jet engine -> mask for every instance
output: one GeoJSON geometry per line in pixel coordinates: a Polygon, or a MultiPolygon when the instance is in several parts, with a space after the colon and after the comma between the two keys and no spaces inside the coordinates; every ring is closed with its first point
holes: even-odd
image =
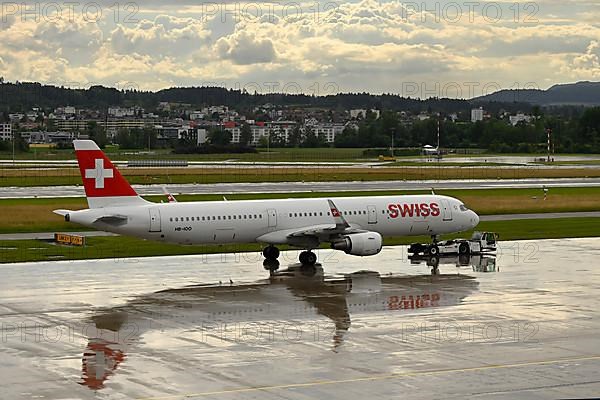
{"type": "Polygon", "coordinates": [[[360,256],[366,256],[378,254],[382,248],[382,236],[376,232],[366,232],[362,233],[358,233],[346,235],[332,242],[331,247],[334,249],[343,251],[348,254],[360,256]]]}

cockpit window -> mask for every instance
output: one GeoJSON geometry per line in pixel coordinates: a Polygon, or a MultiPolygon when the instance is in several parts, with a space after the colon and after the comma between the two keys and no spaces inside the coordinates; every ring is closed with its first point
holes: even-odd
{"type": "Polygon", "coordinates": [[[464,211],[468,211],[468,208],[463,204],[462,203],[459,207],[461,211],[466,212],[464,211]]]}

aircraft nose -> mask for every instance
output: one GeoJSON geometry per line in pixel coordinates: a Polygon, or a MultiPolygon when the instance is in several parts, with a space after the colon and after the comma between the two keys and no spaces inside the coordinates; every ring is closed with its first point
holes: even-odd
{"type": "Polygon", "coordinates": [[[480,220],[479,216],[475,213],[476,212],[471,211],[472,214],[470,219],[473,228],[477,226],[479,224],[480,220]]]}

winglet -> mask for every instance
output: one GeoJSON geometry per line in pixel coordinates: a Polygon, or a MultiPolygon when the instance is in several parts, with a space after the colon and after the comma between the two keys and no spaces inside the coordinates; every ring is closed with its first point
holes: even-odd
{"type": "Polygon", "coordinates": [[[335,205],[332,200],[328,199],[328,202],[330,210],[336,224],[336,228],[341,229],[349,228],[350,226],[345,219],[342,214],[335,205]]]}
{"type": "Polygon", "coordinates": [[[163,192],[167,197],[169,203],[176,203],[177,201],[173,195],[169,192],[165,186],[162,187],[163,192]]]}

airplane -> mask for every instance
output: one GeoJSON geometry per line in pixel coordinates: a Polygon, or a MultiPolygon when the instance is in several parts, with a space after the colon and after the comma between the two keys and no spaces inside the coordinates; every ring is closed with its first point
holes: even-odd
{"type": "Polygon", "coordinates": [[[437,148],[439,147],[434,147],[430,145],[424,145],[423,148],[423,152],[426,154],[437,154],[439,149],[437,148]]]}
{"type": "Polygon", "coordinates": [[[265,268],[276,270],[279,266],[277,259],[280,253],[277,245],[287,245],[302,249],[299,258],[301,265],[314,266],[318,260],[313,250],[328,242],[332,248],[355,256],[371,256],[381,252],[384,236],[407,236],[430,235],[435,243],[439,235],[467,231],[479,224],[479,216],[458,199],[440,195],[408,195],[291,199],[155,203],[140,197],[93,140],[73,140],[74,146],[89,208],[77,211],[64,209],[53,210],[67,221],[109,232],[163,242],[191,245],[209,244],[246,243],[254,242],[264,244],[265,268]]]}

